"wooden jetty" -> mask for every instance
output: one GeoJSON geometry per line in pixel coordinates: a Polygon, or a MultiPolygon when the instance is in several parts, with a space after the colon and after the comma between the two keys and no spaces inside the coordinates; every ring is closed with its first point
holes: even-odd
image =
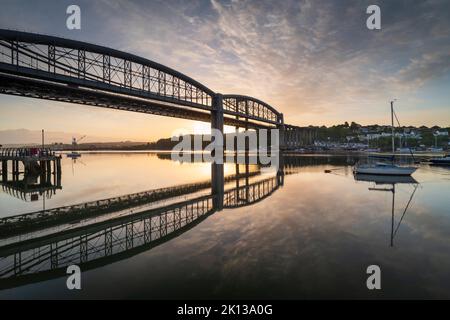
{"type": "Polygon", "coordinates": [[[55,152],[48,148],[40,148],[28,147],[26,148],[0,148],[1,176],[0,182],[5,192],[24,200],[37,200],[39,194],[47,193],[61,188],[61,156],[55,154],[55,152]]]}

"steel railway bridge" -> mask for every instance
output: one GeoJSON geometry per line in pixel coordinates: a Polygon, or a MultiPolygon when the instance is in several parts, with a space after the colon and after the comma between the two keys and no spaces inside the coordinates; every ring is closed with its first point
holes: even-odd
{"type": "Polygon", "coordinates": [[[193,79],[175,70],[147,59],[131,54],[98,45],[56,37],[16,31],[0,29],[0,93],[108,108],[210,122],[212,127],[223,132],[223,126],[228,125],[247,129],[276,128],[280,129],[280,148],[284,149],[295,148],[311,144],[317,132],[312,128],[305,128],[284,124],[283,114],[268,104],[250,96],[217,93],[193,79]]]}

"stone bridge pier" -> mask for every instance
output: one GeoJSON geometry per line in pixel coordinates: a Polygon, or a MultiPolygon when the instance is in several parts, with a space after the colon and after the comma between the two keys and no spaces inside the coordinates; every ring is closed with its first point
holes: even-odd
{"type": "Polygon", "coordinates": [[[289,125],[282,124],[278,127],[280,131],[280,150],[293,150],[295,149],[309,147],[313,145],[318,136],[318,128],[310,127],[300,127],[289,125]]]}

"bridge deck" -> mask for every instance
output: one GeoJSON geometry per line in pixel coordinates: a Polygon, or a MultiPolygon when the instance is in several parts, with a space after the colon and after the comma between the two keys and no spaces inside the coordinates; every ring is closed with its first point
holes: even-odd
{"type": "MultiPolygon", "coordinates": [[[[211,114],[204,110],[200,110],[186,106],[182,106],[167,102],[163,102],[150,99],[144,99],[118,94],[114,94],[99,90],[94,90],[79,86],[72,86],[46,81],[25,78],[11,75],[0,72],[0,93],[19,96],[42,99],[100,107],[121,110],[171,117],[207,122],[211,122],[211,114]]],[[[240,127],[246,127],[255,129],[262,128],[273,128],[273,125],[256,121],[247,121],[230,116],[224,115],[224,124],[229,126],[240,127]]]]}

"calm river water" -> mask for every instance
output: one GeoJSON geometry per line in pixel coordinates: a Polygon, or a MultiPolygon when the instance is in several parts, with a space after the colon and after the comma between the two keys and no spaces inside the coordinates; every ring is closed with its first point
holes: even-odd
{"type": "Polygon", "coordinates": [[[242,298],[285,298],[289,299],[346,298],[450,298],[450,168],[422,164],[409,181],[385,181],[369,177],[355,178],[351,172],[355,158],[344,156],[291,156],[284,159],[285,169],[282,174],[274,168],[250,166],[245,177],[245,166],[239,166],[239,179],[236,175],[236,164],[224,164],[226,182],[222,196],[214,199],[210,196],[211,187],[206,184],[211,176],[211,163],[181,163],[171,160],[169,155],[150,153],[84,153],[76,162],[63,156],[61,187],[44,200],[40,194],[36,202],[5,186],[0,194],[0,218],[8,216],[88,202],[120,196],[157,189],[158,197],[130,205],[129,199],[115,198],[121,210],[103,211],[87,220],[56,223],[49,231],[34,231],[0,239],[0,298],[242,298]],[[79,265],[82,272],[82,290],[67,290],[65,268],[71,264],[79,265]],[[366,286],[368,265],[378,265],[381,270],[381,290],[368,290],[366,286]]]}

